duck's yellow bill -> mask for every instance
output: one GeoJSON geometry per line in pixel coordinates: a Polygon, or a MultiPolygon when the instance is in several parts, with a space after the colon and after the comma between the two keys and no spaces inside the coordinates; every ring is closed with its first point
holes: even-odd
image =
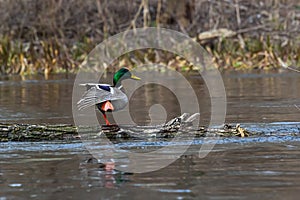
{"type": "Polygon", "coordinates": [[[131,75],[131,79],[137,80],[141,80],[142,79],[134,75],[131,75]]]}

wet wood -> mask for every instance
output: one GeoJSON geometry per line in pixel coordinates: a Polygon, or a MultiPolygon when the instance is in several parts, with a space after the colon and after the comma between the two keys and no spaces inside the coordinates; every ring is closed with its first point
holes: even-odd
{"type": "Polygon", "coordinates": [[[1,142],[10,141],[33,141],[56,140],[60,140],[77,139],[79,135],[78,134],[77,129],[75,126],[63,124],[51,125],[41,124],[43,125],[21,124],[0,124],[0,140],[1,142]]]}
{"type": "Polygon", "coordinates": [[[72,125],[60,124],[54,125],[40,124],[42,125],[22,124],[0,124],[0,142],[15,141],[38,141],[61,140],[79,140],[86,135],[90,137],[91,133],[94,133],[94,137],[99,137],[104,135],[110,139],[131,139],[138,138],[136,139],[155,138],[173,138],[179,134],[183,135],[188,133],[195,137],[213,137],[217,136],[226,137],[246,137],[257,134],[255,133],[250,133],[239,125],[230,125],[226,124],[222,127],[218,128],[213,128],[201,127],[193,128],[192,123],[198,115],[196,114],[192,115],[184,114],[181,116],[173,119],[163,125],[151,126],[113,125],[109,126],[105,125],[96,127],[76,127],[72,125]]]}

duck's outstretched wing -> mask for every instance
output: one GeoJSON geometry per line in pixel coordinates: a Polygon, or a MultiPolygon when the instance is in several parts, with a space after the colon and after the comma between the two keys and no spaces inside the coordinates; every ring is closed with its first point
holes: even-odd
{"type": "Polygon", "coordinates": [[[109,85],[105,84],[83,84],[83,86],[86,86],[88,90],[84,93],[80,100],[77,102],[77,106],[79,110],[81,110],[94,105],[107,101],[112,101],[124,98],[124,96],[125,94],[120,90],[109,85]]]}

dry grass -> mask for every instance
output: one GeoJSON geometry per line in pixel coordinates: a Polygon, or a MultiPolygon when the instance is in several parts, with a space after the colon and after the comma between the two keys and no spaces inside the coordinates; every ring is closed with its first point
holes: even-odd
{"type": "MultiPolygon", "coordinates": [[[[190,0],[186,1],[164,0],[131,0],[127,1],[91,0],[50,0],[46,1],[38,0],[0,0],[0,17],[2,22],[0,26],[0,74],[34,73],[39,72],[46,73],[64,71],[76,71],[79,64],[95,45],[110,36],[129,29],[148,26],[156,26],[168,28],[186,33],[195,38],[202,32],[222,28],[235,31],[237,35],[227,38],[219,37],[205,41],[200,41],[212,55],[218,67],[243,69],[248,68],[275,68],[284,65],[300,67],[300,3],[296,0],[271,0],[259,1],[237,0],[190,0]]],[[[129,65],[135,65],[151,59],[152,53],[142,53],[138,56],[141,60],[135,61],[128,61],[129,65]]],[[[168,63],[176,60],[176,56],[165,55],[166,59],[162,56],[156,62],[168,63]]],[[[188,68],[184,62],[178,62],[178,68],[188,68]]]]}

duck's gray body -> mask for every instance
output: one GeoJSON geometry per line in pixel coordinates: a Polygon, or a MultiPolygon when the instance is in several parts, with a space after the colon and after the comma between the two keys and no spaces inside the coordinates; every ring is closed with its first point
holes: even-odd
{"type": "Polygon", "coordinates": [[[78,101],[77,105],[79,110],[80,110],[84,109],[88,107],[97,105],[97,106],[101,111],[101,103],[103,103],[107,101],[111,102],[114,108],[113,111],[116,111],[121,110],[125,108],[128,102],[128,98],[127,98],[126,94],[121,91],[122,86],[118,88],[110,86],[111,85],[105,84],[85,83],[87,84],[81,84],[81,86],[85,86],[88,90],[83,94],[82,98],[78,101]]]}

